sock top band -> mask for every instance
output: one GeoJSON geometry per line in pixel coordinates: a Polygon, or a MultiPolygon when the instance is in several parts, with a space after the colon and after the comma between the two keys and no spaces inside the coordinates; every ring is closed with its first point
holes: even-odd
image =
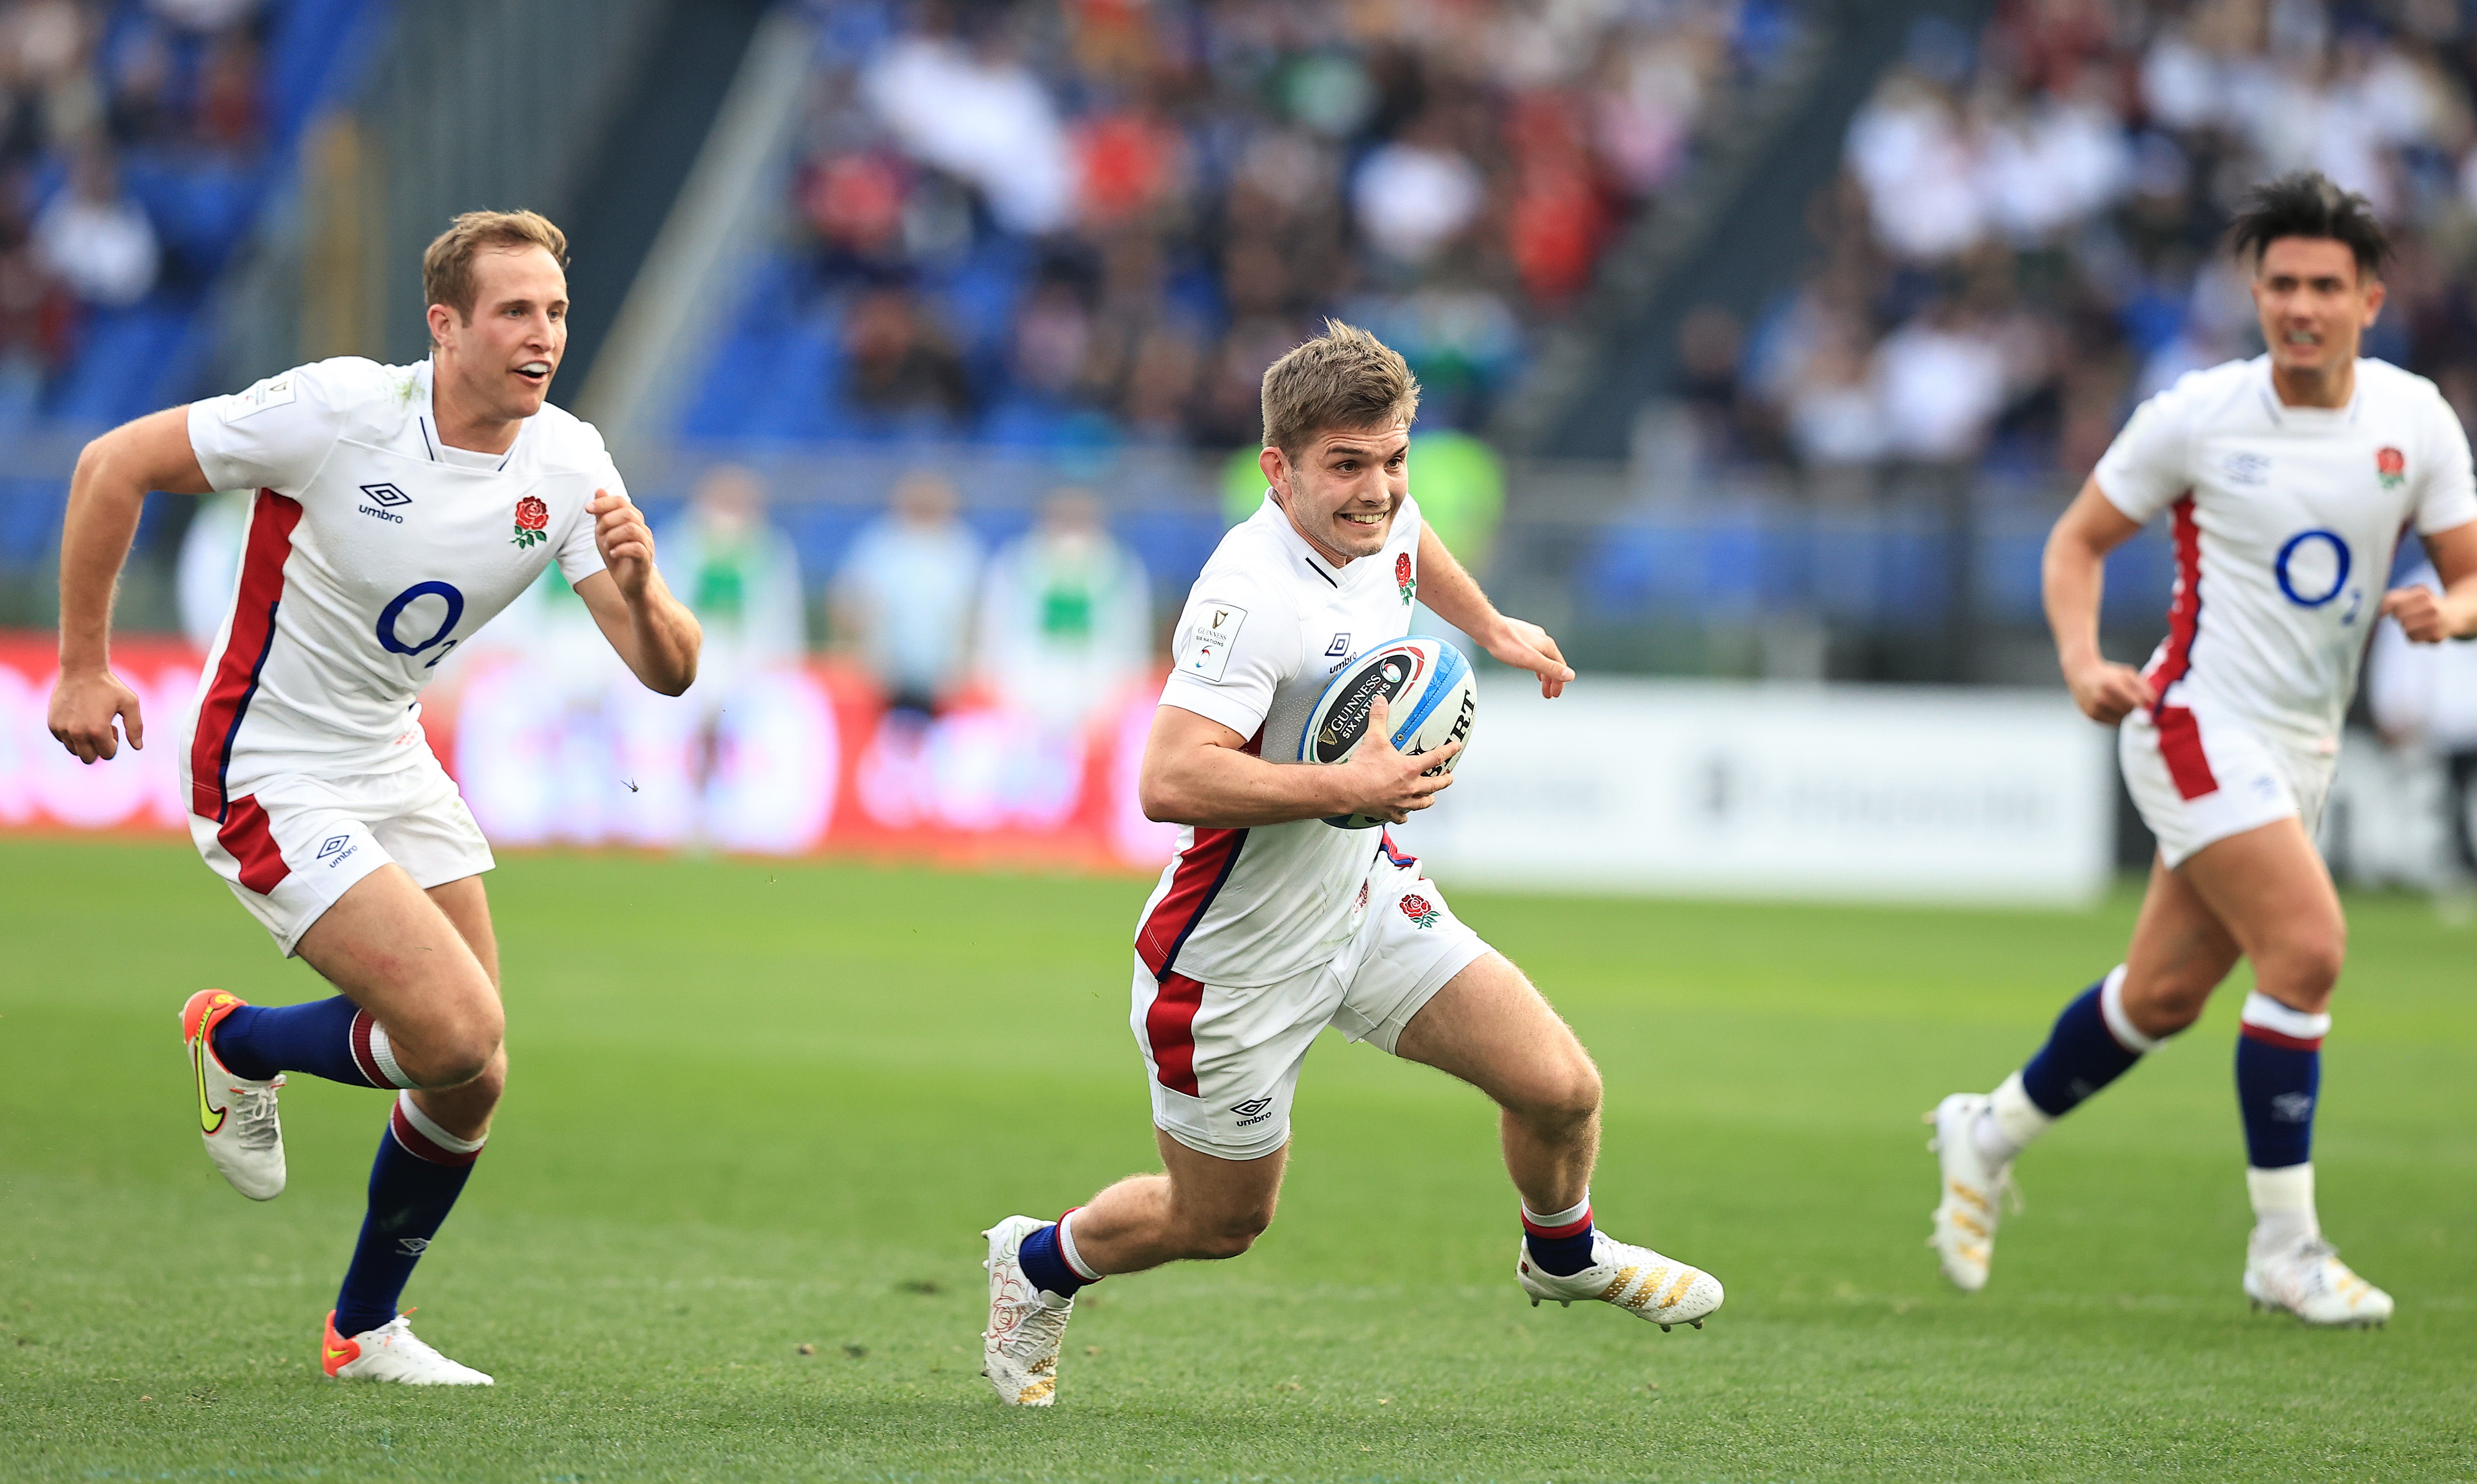
{"type": "Polygon", "coordinates": [[[2311,1015],[2295,1010],[2255,990],[2246,996],[2240,1019],[2242,1033],[2257,1040],[2297,1050],[2315,1050],[2331,1029],[2332,1019],[2328,1013],[2311,1015]]]}

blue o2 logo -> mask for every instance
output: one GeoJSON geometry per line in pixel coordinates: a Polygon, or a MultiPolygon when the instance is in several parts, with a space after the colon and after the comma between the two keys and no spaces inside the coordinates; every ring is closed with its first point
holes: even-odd
{"type": "Polygon", "coordinates": [[[464,608],[464,596],[457,587],[443,581],[427,581],[409,587],[388,603],[378,617],[375,635],[385,650],[409,657],[416,657],[444,641],[445,645],[426,667],[435,667],[458,641],[447,638],[460,620],[464,608]],[[408,643],[398,633],[399,621],[413,603],[427,596],[442,599],[445,611],[434,630],[416,643],[408,643]]]}
{"type": "Polygon", "coordinates": [[[2273,568],[2281,591],[2291,602],[2308,609],[2322,607],[2342,593],[2352,567],[2352,553],[2346,541],[2335,532],[2319,528],[2307,530],[2289,539],[2279,551],[2273,568]]]}

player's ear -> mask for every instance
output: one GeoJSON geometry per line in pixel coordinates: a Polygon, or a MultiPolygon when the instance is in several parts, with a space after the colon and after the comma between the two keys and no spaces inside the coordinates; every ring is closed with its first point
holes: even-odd
{"type": "Polygon", "coordinates": [[[1279,447],[1267,446],[1260,450],[1260,468],[1268,485],[1288,498],[1286,459],[1279,447]]]}
{"type": "Polygon", "coordinates": [[[2370,327],[2375,322],[2387,297],[2387,286],[2378,276],[2369,279],[2363,289],[2364,314],[2363,327],[2370,327]]]}

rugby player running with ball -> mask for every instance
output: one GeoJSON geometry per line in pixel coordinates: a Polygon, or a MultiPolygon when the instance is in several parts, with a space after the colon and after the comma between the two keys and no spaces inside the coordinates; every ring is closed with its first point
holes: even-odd
{"type": "Polygon", "coordinates": [[[261,1008],[216,989],[192,994],[181,1015],[207,1153],[243,1195],[270,1200],[287,1182],[276,1094],[288,1070],[396,1094],[369,1181],[367,1215],[321,1346],[326,1375],[416,1384],[490,1385],[490,1376],[447,1358],[413,1334],[396,1302],[481,1152],[507,1075],[496,943],[480,874],[494,864],[488,843],[425,741],[416,696],[438,666],[556,561],[613,647],[646,687],[678,695],[694,678],[701,634],[655,570],[653,541],[594,429],[543,401],[567,341],[564,235],[538,214],[467,213],[429,246],[422,263],[433,354],[410,367],[344,358],[300,366],[235,394],[150,415],[100,437],[84,450],[73,478],[62,541],[61,676],[49,707],[52,735],[89,765],[144,737],[138,699],[109,668],[112,594],[147,492],[255,489],[235,598],[178,745],[195,846],[284,953],[304,958],[340,993],[307,1004],[261,1008]]]}
{"type": "Polygon", "coordinates": [[[2317,1325],[2378,1325],[2392,1314],[2392,1298],[2352,1271],[2320,1233],[2310,1150],[2330,1002],[2346,948],[2340,901],[2314,843],[2369,628],[2386,615],[2420,644],[2477,635],[2477,497],[2466,434],[2432,382],[2357,352],[2384,303],[2385,234],[2364,198],[2302,172],[2262,186],[2233,226],[2233,248],[2248,264],[2266,355],[2189,374],[2137,410],[2053,531],[2044,555],[2044,598],[2066,683],[2087,716],[2118,728],[2122,773],[2159,849],[2125,960],[2065,1007],[2042,1048],[1989,1094],[1953,1094],[1931,1115],[1942,1183],[1930,1241],[1948,1278],[1969,1292],[1988,1282],[2000,1196],[2015,1156],[2064,1116],[2194,1020],[2240,956],[2252,962],[2256,985],[2243,1005],[2235,1069],[2255,1219],[2241,1275],[2248,1298],[2317,1325]],[[2177,567],[2167,636],[2141,671],[2102,657],[2097,629],[2104,558],[2160,514],[2170,516],[2177,567]],[[2419,534],[2445,591],[2386,588],[2402,530],[2419,534]]]}
{"type": "Polygon", "coordinates": [[[1329,321],[1326,332],[1277,360],[1263,379],[1264,504],[1224,538],[1194,585],[1173,639],[1174,664],[1142,757],[1139,787],[1146,815],[1183,825],[1178,850],[1142,912],[1136,937],[1132,1025],[1146,1064],[1163,1172],[1122,1179],[1055,1222],[1015,1215],[989,1229],[985,1372],[1007,1404],[1051,1405],[1061,1346],[1077,1291],[1106,1275],[1241,1254],[1270,1223],[1283,1175],[1296,1073],[1314,1039],[1327,1025],[1472,1083],[1500,1106],[1503,1154],[1523,1207],[1517,1281],[1533,1300],[1604,1299],[1655,1323],[1699,1323],[1722,1303],[1722,1286],[1706,1272],[1595,1231],[1588,1190],[1598,1144],[1601,1081],[1587,1052],[1522,973],[1464,925],[1385,833],[1334,828],[1326,817],[1364,814],[1401,823],[1451,782],[1437,767],[1461,744],[1411,758],[1391,748],[1381,698],[1358,750],[1339,766],[1288,764],[1311,707],[1345,659],[1407,634],[1414,596],[1554,698],[1573,676],[1543,629],[1501,616],[1421,519],[1409,491],[1408,442],[1419,390],[1402,358],[1364,331],[1329,321]]]}

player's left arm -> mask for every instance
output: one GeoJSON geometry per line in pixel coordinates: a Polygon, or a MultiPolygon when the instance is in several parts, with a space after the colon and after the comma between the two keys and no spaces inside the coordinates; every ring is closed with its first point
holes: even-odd
{"type": "Polygon", "coordinates": [[[2395,619],[2409,640],[2423,644],[2477,637],[2477,521],[2470,521],[2423,537],[2424,545],[2444,589],[2438,594],[2421,584],[2392,590],[2384,597],[2381,613],[2395,619]]]}
{"type": "Polygon", "coordinates": [[[577,582],[574,589],[613,648],[646,688],[670,696],[684,693],[696,677],[702,629],[693,615],[671,595],[654,561],[654,541],[641,514],[624,492],[598,490],[586,511],[596,519],[594,539],[605,566],[577,582]]]}
{"type": "Polygon", "coordinates": [[[1423,524],[1418,541],[1417,560],[1421,599],[1437,616],[1473,639],[1500,663],[1532,672],[1539,679],[1542,697],[1555,698],[1575,676],[1552,637],[1541,626],[1503,616],[1485,595],[1478,584],[1445,547],[1432,528],[1423,524]]]}

